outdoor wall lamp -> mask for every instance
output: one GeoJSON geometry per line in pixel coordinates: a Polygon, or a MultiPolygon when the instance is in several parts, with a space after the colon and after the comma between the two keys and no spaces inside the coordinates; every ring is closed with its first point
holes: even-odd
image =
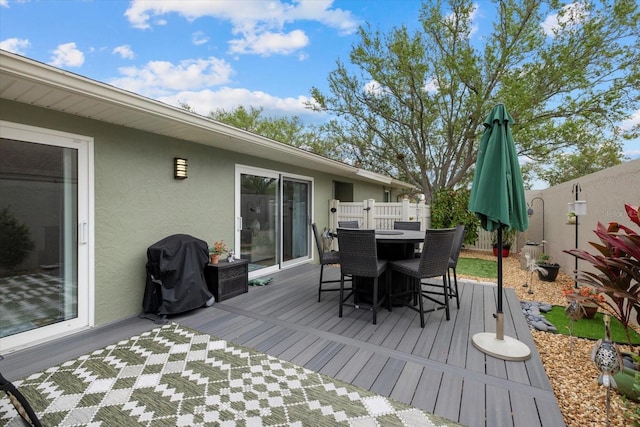
{"type": "Polygon", "coordinates": [[[174,158],[174,178],[182,180],[187,178],[187,168],[188,164],[187,163],[187,159],[181,158],[174,158]]]}

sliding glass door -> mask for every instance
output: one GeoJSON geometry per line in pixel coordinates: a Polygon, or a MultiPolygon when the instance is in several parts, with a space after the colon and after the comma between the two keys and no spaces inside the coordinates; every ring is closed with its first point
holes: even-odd
{"type": "Polygon", "coordinates": [[[87,225],[87,141],[62,137],[57,133],[46,134],[34,128],[4,123],[0,140],[0,235],[0,331],[0,347],[13,348],[88,325],[89,300],[87,225]]]}
{"type": "Polygon", "coordinates": [[[310,182],[302,180],[284,177],[282,181],[282,199],[283,203],[282,226],[282,260],[283,264],[288,264],[295,261],[308,258],[310,249],[309,239],[310,209],[310,182]]]}
{"type": "Polygon", "coordinates": [[[237,229],[235,246],[240,248],[239,257],[249,260],[250,278],[278,270],[283,266],[309,259],[310,253],[309,221],[311,208],[311,180],[298,177],[285,176],[275,171],[238,166],[236,176],[237,187],[236,204],[237,229]]]}

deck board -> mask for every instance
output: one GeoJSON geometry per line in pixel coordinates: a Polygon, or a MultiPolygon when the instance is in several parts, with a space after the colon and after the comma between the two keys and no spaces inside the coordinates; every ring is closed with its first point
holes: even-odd
{"type": "MultiPolygon", "coordinates": [[[[451,321],[446,321],[444,310],[428,313],[424,330],[420,327],[418,314],[405,307],[393,307],[391,312],[383,308],[379,311],[377,325],[372,324],[370,311],[345,307],[343,318],[338,318],[338,292],[323,293],[321,302],[316,301],[319,266],[308,264],[294,267],[271,275],[273,281],[265,287],[250,287],[249,292],[202,309],[171,317],[177,323],[260,351],[412,405],[470,426],[564,426],[557,402],[513,290],[504,289],[505,334],[515,337],[532,348],[532,358],[524,362],[510,362],[487,356],[472,345],[471,338],[477,332],[495,332],[496,287],[459,280],[460,310],[452,299],[451,321]]],[[[11,381],[157,326],[148,320],[132,318],[115,324],[87,331],[30,349],[8,354],[0,364],[3,373],[11,381]]],[[[326,267],[326,279],[339,277],[339,268],[326,267]]]]}

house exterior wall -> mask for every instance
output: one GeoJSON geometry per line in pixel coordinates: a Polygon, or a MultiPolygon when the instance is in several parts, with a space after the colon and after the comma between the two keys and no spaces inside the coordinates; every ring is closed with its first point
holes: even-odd
{"type": "MultiPolygon", "coordinates": [[[[529,219],[529,228],[524,234],[525,239],[520,239],[518,248],[522,247],[527,239],[542,242],[543,210],[544,202],[544,238],[546,242],[544,251],[552,257],[553,262],[560,264],[563,272],[570,275],[574,274],[576,258],[561,251],[575,248],[576,226],[567,222],[568,203],[576,200],[572,191],[576,183],[580,185],[579,200],[587,200],[587,215],[578,217],[578,247],[593,253],[597,252],[588,242],[599,240],[593,231],[599,222],[606,224],[614,221],[625,225],[634,230],[639,230],[628,218],[624,209],[625,202],[637,206],[640,202],[640,158],[570,181],[539,191],[527,191],[526,198],[528,204],[534,209],[534,213],[529,219]]],[[[578,270],[588,270],[590,265],[580,260],[578,270]]]]}
{"type": "MultiPolygon", "coordinates": [[[[316,222],[327,222],[328,201],[332,198],[333,177],[320,172],[225,151],[202,145],[65,114],[2,99],[0,103],[2,120],[94,137],[95,187],[95,324],[100,325],[138,314],[141,310],[145,281],[146,248],[168,235],[179,233],[189,234],[208,242],[223,239],[229,242],[234,242],[234,199],[235,165],[239,164],[312,177],[314,178],[314,215],[316,222]],[[188,158],[188,179],[176,181],[173,176],[173,157],[188,158]]],[[[354,192],[357,197],[383,199],[383,186],[354,181],[354,192]]]]}

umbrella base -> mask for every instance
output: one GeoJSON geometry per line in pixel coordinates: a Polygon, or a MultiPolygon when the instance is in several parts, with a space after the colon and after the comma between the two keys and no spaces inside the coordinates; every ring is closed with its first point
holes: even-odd
{"type": "Polygon", "coordinates": [[[479,350],[489,355],[503,360],[518,361],[528,360],[531,356],[531,351],[527,345],[509,336],[504,336],[502,341],[498,339],[496,333],[485,332],[473,335],[472,340],[473,345],[479,350]]]}

